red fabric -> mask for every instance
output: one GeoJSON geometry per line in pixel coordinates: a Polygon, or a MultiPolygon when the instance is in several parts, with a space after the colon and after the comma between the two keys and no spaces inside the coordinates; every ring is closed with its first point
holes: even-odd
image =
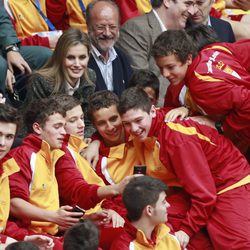
{"type": "Polygon", "coordinates": [[[50,48],[49,41],[48,37],[41,37],[37,35],[32,36],[28,37],[27,37],[23,39],[20,39],[22,47],[23,46],[34,45],[38,46],[42,46],[50,48]]]}
{"type": "Polygon", "coordinates": [[[174,107],[174,108],[182,106],[181,105],[179,99],[179,95],[184,85],[184,82],[181,83],[176,85],[172,84],[169,85],[166,92],[164,104],[164,107],[174,107]]]}
{"type": "Polygon", "coordinates": [[[115,1],[118,6],[120,10],[120,12],[121,24],[125,23],[128,19],[135,17],[140,15],[140,14],[138,10],[137,5],[135,0],[123,1],[125,0],[115,0],[115,1]]]}
{"type": "Polygon", "coordinates": [[[66,30],[70,27],[69,22],[69,18],[67,14],[66,4],[66,0],[47,0],[46,3],[46,8],[47,16],[56,28],[58,30],[66,30]]]}
{"type": "Polygon", "coordinates": [[[5,244],[6,243],[7,237],[6,235],[0,234],[0,246],[2,242],[2,244],[5,244]]]}
{"type": "Polygon", "coordinates": [[[16,239],[18,241],[23,241],[25,237],[25,236],[36,235],[43,235],[49,237],[53,239],[55,246],[52,248],[55,250],[63,250],[63,237],[60,237],[60,238],[52,236],[48,234],[34,233],[34,232],[27,229],[28,228],[19,227],[18,224],[12,221],[8,221],[7,224],[5,234],[12,238],[16,239]]]}
{"type": "Polygon", "coordinates": [[[93,207],[102,200],[97,196],[97,189],[100,187],[97,185],[89,184],[84,180],[82,175],[76,167],[75,162],[73,158],[68,149],[64,146],[63,150],[65,153],[57,162],[55,168],[55,173],[57,180],[59,188],[60,201],[61,205],[70,205],[74,206],[76,204],[81,207],[85,209],[89,209],[93,207]]]}
{"type": "Polygon", "coordinates": [[[37,137],[36,135],[32,134],[31,134],[24,138],[22,142],[22,146],[16,148],[10,151],[10,155],[14,158],[20,168],[20,172],[18,172],[14,174],[9,177],[10,185],[10,190],[11,198],[17,197],[23,199],[27,201],[29,201],[29,186],[32,179],[32,174],[30,166],[30,161],[31,155],[33,152],[37,153],[41,148],[41,146],[42,140],[37,137]]]}
{"type": "Polygon", "coordinates": [[[160,144],[160,159],[164,165],[170,169],[179,178],[182,185],[186,192],[190,195],[191,201],[191,206],[181,224],[180,229],[184,231],[191,237],[204,226],[205,226],[211,217],[214,209],[219,209],[216,201],[217,197],[216,193],[221,190],[235,183],[250,174],[250,168],[244,156],[234,147],[230,141],[219,135],[215,129],[199,124],[189,119],[183,120],[176,120],[173,124],[180,124],[183,130],[192,127],[192,133],[186,134],[183,132],[169,128],[168,124],[164,123],[164,112],[158,111],[154,119],[148,136],[156,136],[160,144]]]}
{"type": "Polygon", "coordinates": [[[250,50],[250,40],[242,40],[234,43],[222,43],[209,45],[200,52],[188,69],[185,81],[189,88],[193,100],[209,115],[221,115],[226,117],[223,125],[225,131],[229,131],[232,130],[239,134],[244,133],[244,139],[250,146],[250,64],[250,54],[245,52],[250,50]],[[195,74],[197,73],[200,75],[215,78],[222,81],[206,80],[200,80],[195,74]],[[226,52],[221,49],[211,47],[217,45],[222,46],[230,50],[232,54],[226,52]],[[229,73],[224,72],[226,68],[235,72],[240,76],[236,77],[229,73]],[[209,61],[211,63],[211,67],[207,67],[209,61]],[[214,55],[215,59],[211,60],[214,55]]]}
{"type": "Polygon", "coordinates": [[[217,199],[217,209],[214,210],[213,215],[208,222],[207,228],[209,233],[215,249],[250,249],[250,239],[249,237],[250,227],[249,223],[250,219],[250,184],[237,188],[218,196],[217,199]]]}
{"type": "Polygon", "coordinates": [[[240,22],[244,15],[242,14],[238,15],[231,15],[227,16],[232,20],[235,21],[239,21],[240,22]]]}

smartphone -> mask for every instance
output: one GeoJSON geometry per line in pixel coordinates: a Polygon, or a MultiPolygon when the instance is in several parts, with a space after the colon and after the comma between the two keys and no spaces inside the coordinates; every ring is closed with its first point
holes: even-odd
{"type": "Polygon", "coordinates": [[[76,205],[75,205],[72,210],[72,212],[79,212],[84,213],[80,216],[73,216],[78,218],[79,217],[80,218],[84,215],[86,211],[80,207],[76,205]]]}
{"type": "Polygon", "coordinates": [[[133,174],[141,174],[146,175],[146,166],[144,165],[137,165],[135,166],[134,167],[133,174]]]}

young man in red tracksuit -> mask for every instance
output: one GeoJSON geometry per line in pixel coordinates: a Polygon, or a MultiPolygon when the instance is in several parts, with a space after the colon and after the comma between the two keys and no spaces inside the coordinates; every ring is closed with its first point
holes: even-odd
{"type": "Polygon", "coordinates": [[[172,250],[180,250],[181,246],[175,236],[171,234],[169,226],[165,224],[167,222],[168,216],[167,211],[170,206],[166,199],[166,194],[167,186],[159,180],[146,176],[142,176],[132,179],[124,190],[123,197],[124,204],[128,211],[128,216],[129,222],[126,224],[124,232],[116,239],[114,241],[111,248],[113,250],[119,249],[120,250],[127,250],[131,249],[138,250],[146,249],[163,250],[167,249],[172,250]]]}
{"type": "Polygon", "coordinates": [[[181,120],[175,120],[174,122],[164,123],[165,113],[155,110],[147,96],[144,92],[136,88],[132,88],[127,90],[123,93],[120,101],[119,110],[125,129],[138,139],[143,141],[149,136],[156,136],[160,145],[160,159],[164,165],[178,177],[185,190],[189,195],[191,199],[191,205],[184,218],[176,235],[180,242],[184,248],[188,243],[190,238],[201,228],[206,226],[213,245],[217,249],[248,249],[250,245],[249,235],[250,221],[250,170],[249,165],[243,155],[224,137],[219,135],[215,129],[197,123],[189,119],[181,120]]]}
{"type": "Polygon", "coordinates": [[[181,84],[185,83],[189,90],[190,96],[200,111],[212,117],[216,120],[215,125],[221,132],[237,134],[238,138],[250,145],[250,62],[250,58],[249,53],[244,52],[250,50],[250,40],[243,40],[233,43],[218,43],[210,44],[212,41],[206,41],[212,31],[207,26],[201,26],[197,28],[196,41],[192,41],[184,31],[166,31],[159,36],[152,48],[152,53],[161,72],[173,85],[181,84]],[[199,47],[205,47],[197,54],[197,49],[194,49],[193,42],[199,47]],[[204,33],[209,35],[203,36],[204,33]],[[198,43],[202,40],[202,44],[198,43]]]}
{"type": "MultiPolygon", "coordinates": [[[[15,109],[7,105],[0,104],[0,179],[1,201],[0,224],[0,232],[6,235],[1,234],[0,237],[1,246],[7,245],[10,242],[14,240],[6,236],[7,235],[17,240],[34,242],[36,244],[41,247],[50,248],[54,247],[53,239],[46,236],[35,233],[28,230],[24,230],[18,225],[16,223],[7,221],[9,216],[10,204],[10,193],[9,180],[11,176],[20,171],[20,169],[17,163],[10,153],[8,153],[13,143],[20,121],[20,117],[15,109]],[[9,235],[9,224],[15,230],[9,235]]],[[[59,249],[56,246],[55,249],[59,249]]]]}

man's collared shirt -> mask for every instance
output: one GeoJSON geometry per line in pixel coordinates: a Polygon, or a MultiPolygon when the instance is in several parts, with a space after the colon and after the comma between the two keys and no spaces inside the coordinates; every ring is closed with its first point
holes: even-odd
{"type": "Polygon", "coordinates": [[[92,50],[91,52],[101,72],[103,78],[108,90],[112,91],[114,90],[113,81],[113,73],[112,62],[116,59],[117,55],[117,54],[114,48],[112,47],[109,51],[109,58],[107,62],[106,63],[103,57],[96,47],[95,48],[92,44],[92,50]]]}
{"type": "Polygon", "coordinates": [[[162,32],[166,31],[167,29],[163,23],[157,12],[153,9],[152,10],[158,21],[160,25],[162,32]]]}

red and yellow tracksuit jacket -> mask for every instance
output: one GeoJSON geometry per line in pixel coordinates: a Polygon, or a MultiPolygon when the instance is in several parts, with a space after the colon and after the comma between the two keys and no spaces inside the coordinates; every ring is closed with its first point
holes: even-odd
{"type": "Polygon", "coordinates": [[[180,230],[185,231],[190,237],[206,224],[212,214],[212,210],[217,206],[216,201],[217,195],[221,195],[225,192],[229,190],[249,183],[250,177],[250,168],[244,156],[235,148],[231,142],[224,137],[218,134],[216,130],[195,122],[190,119],[186,119],[181,121],[177,119],[174,122],[164,123],[165,112],[159,110],[152,122],[151,128],[149,132],[149,136],[157,136],[157,139],[160,144],[160,159],[164,165],[178,177],[182,186],[191,198],[191,206],[181,224],[180,230]]]}
{"type": "Polygon", "coordinates": [[[144,233],[140,230],[135,228],[132,224],[126,222],[125,229],[121,235],[114,241],[111,247],[111,250],[128,250],[132,249],[137,250],[145,250],[149,249],[156,250],[167,250],[165,249],[174,250],[180,250],[182,249],[176,237],[170,233],[170,228],[165,224],[161,224],[156,227],[154,231],[152,236],[152,240],[147,239],[144,233]]]}

